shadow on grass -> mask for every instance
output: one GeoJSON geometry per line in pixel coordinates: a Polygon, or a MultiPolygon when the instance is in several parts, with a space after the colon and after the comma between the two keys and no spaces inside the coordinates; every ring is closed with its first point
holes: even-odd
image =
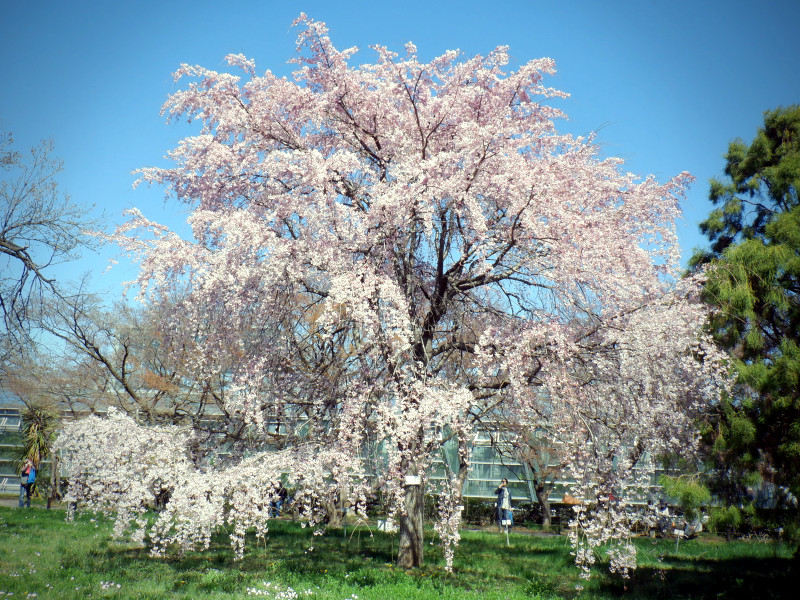
{"type": "Polygon", "coordinates": [[[800,571],[796,560],[784,558],[731,558],[717,560],[699,559],[691,560],[665,559],[660,567],[639,567],[624,586],[619,578],[608,578],[597,588],[607,597],[633,598],[645,600],[676,599],[751,600],[774,599],[795,599],[800,597],[800,571]]]}
{"type": "Polygon", "coordinates": [[[312,531],[291,522],[281,522],[271,525],[267,541],[248,534],[246,553],[240,561],[235,560],[225,533],[213,536],[209,549],[202,552],[189,552],[153,559],[144,548],[126,548],[123,544],[107,546],[89,558],[85,567],[92,569],[108,568],[132,578],[138,576],[158,577],[158,573],[172,572],[164,580],[175,581],[173,592],[189,589],[235,591],[241,589],[256,577],[291,585],[330,587],[339,583],[361,587],[386,586],[405,589],[485,591],[496,591],[500,586],[512,590],[528,587],[532,593],[552,588],[537,571],[541,564],[531,560],[531,556],[563,561],[557,550],[514,545],[498,549],[493,539],[467,539],[458,552],[455,573],[445,572],[441,550],[433,537],[426,538],[424,566],[406,571],[395,566],[397,541],[394,536],[379,532],[355,531],[330,530],[323,536],[314,536],[312,531]],[[494,568],[498,562],[507,566],[502,571],[494,568]]]}
{"type": "Polygon", "coordinates": [[[392,549],[392,540],[381,533],[371,537],[369,533],[345,537],[341,530],[332,530],[321,536],[315,536],[309,528],[302,528],[295,522],[277,522],[271,526],[266,539],[256,537],[252,532],[247,535],[245,555],[238,561],[234,557],[229,538],[224,532],[213,535],[208,549],[200,551],[175,552],[158,559],[152,558],[145,547],[130,548],[122,544],[107,546],[97,555],[121,568],[132,562],[144,563],[155,562],[169,565],[175,572],[188,573],[211,569],[235,568],[238,572],[262,574],[266,571],[287,571],[297,574],[346,574],[366,566],[391,566],[395,557],[392,549]]]}

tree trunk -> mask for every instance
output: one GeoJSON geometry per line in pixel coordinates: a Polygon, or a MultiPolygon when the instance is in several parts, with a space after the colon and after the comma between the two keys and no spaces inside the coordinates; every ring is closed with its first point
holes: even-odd
{"type": "Polygon", "coordinates": [[[399,526],[398,566],[404,568],[420,567],[423,563],[423,492],[421,483],[406,484],[405,489],[405,514],[401,515],[399,526]]]}
{"type": "Polygon", "coordinates": [[[444,447],[442,447],[442,460],[446,474],[449,480],[453,485],[456,495],[459,504],[463,504],[463,488],[466,482],[469,472],[471,464],[467,458],[470,454],[467,440],[459,434],[458,439],[458,452],[457,456],[458,464],[458,469],[454,474],[444,447]]]}
{"type": "Polygon", "coordinates": [[[341,513],[342,526],[346,529],[347,524],[348,512],[350,505],[349,488],[346,486],[342,486],[339,493],[339,509],[341,513]]]}
{"type": "Polygon", "coordinates": [[[58,453],[53,452],[51,456],[51,481],[50,492],[47,499],[47,509],[50,510],[52,502],[57,501],[61,499],[61,490],[60,471],[58,463],[58,453]]]}
{"type": "Polygon", "coordinates": [[[535,493],[540,506],[542,517],[542,527],[549,530],[551,526],[551,512],[549,498],[550,487],[543,484],[536,480],[534,484],[535,493]]]}
{"type": "Polygon", "coordinates": [[[456,479],[458,498],[459,504],[463,505],[463,488],[468,476],[471,464],[470,458],[471,456],[471,449],[468,441],[464,436],[458,435],[459,453],[459,467],[456,479]]]}
{"type": "Polygon", "coordinates": [[[529,488],[529,494],[531,494],[531,502],[535,498],[540,506],[542,517],[541,523],[544,529],[548,529],[552,526],[551,511],[549,500],[549,494],[552,489],[552,485],[547,485],[540,476],[540,474],[535,467],[526,461],[523,465],[525,469],[529,488]]]}
{"type": "Polygon", "coordinates": [[[320,500],[320,501],[327,516],[328,521],[327,522],[328,527],[335,529],[341,527],[342,523],[341,514],[335,500],[328,498],[320,500]]]}

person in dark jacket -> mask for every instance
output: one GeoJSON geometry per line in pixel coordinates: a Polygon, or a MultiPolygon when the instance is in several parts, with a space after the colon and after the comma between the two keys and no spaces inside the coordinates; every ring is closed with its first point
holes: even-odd
{"type": "Polygon", "coordinates": [[[26,459],[24,464],[20,473],[20,484],[19,507],[30,507],[31,503],[31,495],[33,484],[35,483],[36,471],[34,464],[30,459],[26,459]]]}
{"type": "Polygon", "coordinates": [[[500,486],[494,491],[498,498],[496,503],[498,524],[501,528],[505,523],[509,526],[513,526],[513,514],[511,504],[511,496],[507,479],[504,477],[501,481],[500,486]]]}
{"type": "Polygon", "coordinates": [[[288,491],[281,482],[277,491],[276,498],[271,502],[270,509],[270,517],[277,518],[280,514],[287,499],[288,495],[288,491]]]}

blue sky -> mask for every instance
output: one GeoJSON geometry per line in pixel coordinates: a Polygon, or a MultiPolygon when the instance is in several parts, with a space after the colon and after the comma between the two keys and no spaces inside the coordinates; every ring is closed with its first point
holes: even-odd
{"type": "MultiPolygon", "coordinates": [[[[122,221],[121,211],[134,205],[156,220],[173,223],[179,218],[175,204],[164,203],[161,189],[132,188],[134,169],[165,163],[162,156],[192,129],[165,124],[158,111],[168,94],[177,90],[170,74],[183,62],[223,70],[226,53],[242,53],[256,60],[257,69],[290,74],[297,32],[289,26],[301,11],[328,24],[334,43],[340,48],[359,46],[356,63],[373,61],[370,45],[378,43],[400,51],[407,40],[417,44],[421,58],[428,59],[450,49],[460,49],[465,55],[484,54],[498,45],[509,45],[514,66],[545,55],[555,59],[559,71],[548,83],[572,95],[558,104],[570,117],[559,129],[579,134],[597,131],[604,154],[624,157],[631,172],[656,175],[662,181],[686,169],[697,178],[684,205],[685,220],[679,230],[685,261],[693,247],[705,244],[696,227],[709,211],[708,179],[722,174],[724,152],[732,138],[752,139],[766,109],[800,102],[800,4],[795,0],[679,0],[653,2],[645,0],[516,0],[491,2],[416,0],[401,2],[231,0],[225,3],[202,0],[120,1],[7,0],[0,5],[0,128],[14,133],[19,149],[51,136],[66,167],[60,181],[75,201],[93,205],[107,213],[110,223],[122,221]]],[[[107,259],[116,253],[109,249],[61,271],[60,280],[91,270],[97,289],[118,289],[119,282],[134,277],[135,268],[124,263],[103,275],[107,259]]]]}

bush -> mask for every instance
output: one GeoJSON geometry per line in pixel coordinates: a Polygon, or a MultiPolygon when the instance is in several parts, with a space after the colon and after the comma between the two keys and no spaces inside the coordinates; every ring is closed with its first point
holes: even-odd
{"type": "Polygon", "coordinates": [[[480,526],[484,526],[492,524],[496,518],[495,502],[485,500],[478,498],[464,498],[464,510],[462,517],[463,522],[471,525],[480,526]]]}
{"type": "Polygon", "coordinates": [[[688,522],[693,521],[699,517],[702,508],[710,503],[711,499],[710,491],[693,477],[674,477],[663,475],[660,479],[660,483],[663,487],[666,494],[672,498],[677,499],[678,504],[688,522]]]}
{"type": "Polygon", "coordinates": [[[714,507],[711,511],[708,526],[711,531],[718,533],[725,533],[728,535],[733,531],[738,529],[741,525],[743,521],[741,510],[734,506],[722,506],[714,507]]]}
{"type": "MultiPolygon", "coordinates": [[[[494,501],[477,498],[465,498],[464,505],[463,521],[468,524],[478,526],[486,526],[496,523],[496,506],[494,501]]],[[[542,509],[538,503],[522,502],[514,504],[514,524],[520,526],[528,526],[542,524],[542,509]]],[[[554,524],[558,522],[560,505],[553,505],[550,507],[556,510],[556,516],[552,518],[554,524]]]]}

